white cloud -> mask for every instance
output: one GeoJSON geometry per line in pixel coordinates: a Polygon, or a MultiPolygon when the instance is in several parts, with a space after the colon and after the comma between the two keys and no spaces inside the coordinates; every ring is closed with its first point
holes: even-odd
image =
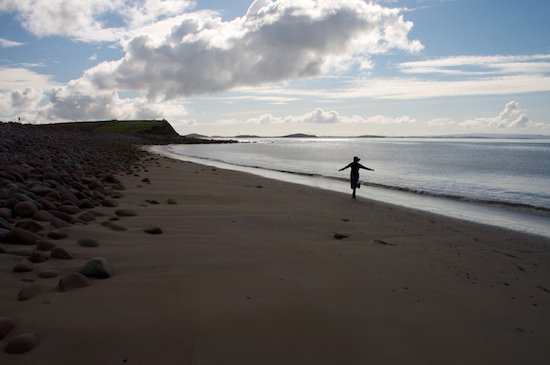
{"type": "Polygon", "coordinates": [[[1,79],[0,90],[6,91],[19,89],[23,89],[30,87],[40,90],[46,90],[58,85],[53,81],[51,76],[40,74],[24,68],[10,68],[0,67],[0,81],[1,79]]]}
{"type": "Polygon", "coordinates": [[[15,47],[24,45],[25,43],[18,42],[9,40],[2,38],[0,38],[0,47],[5,48],[15,47]]]}
{"type": "Polygon", "coordinates": [[[29,112],[26,119],[36,122],[45,122],[69,120],[95,120],[118,119],[164,119],[180,118],[188,113],[180,103],[174,102],[167,102],[159,103],[151,102],[141,96],[121,97],[117,91],[98,91],[92,85],[81,80],[70,81],[66,86],[56,87],[50,91],[49,103],[37,109],[33,118],[29,112]]]}
{"type": "Polygon", "coordinates": [[[218,121],[222,124],[286,124],[290,123],[313,124],[386,124],[407,124],[417,122],[414,118],[407,116],[392,117],[377,115],[366,118],[358,115],[344,116],[335,111],[326,111],[320,108],[317,108],[311,112],[305,113],[301,115],[275,116],[271,114],[264,114],[258,117],[251,118],[244,120],[237,120],[235,119],[218,121]]]}
{"type": "Polygon", "coordinates": [[[99,64],[85,73],[84,77],[99,88],[106,90],[144,90],[151,99],[166,99],[222,91],[242,86],[257,86],[262,84],[317,76],[348,67],[351,62],[359,62],[367,68],[369,55],[387,52],[391,49],[400,49],[411,52],[419,51],[423,46],[418,42],[409,40],[408,35],[413,23],[404,21],[399,9],[390,9],[360,0],[341,0],[327,1],[305,0],[299,2],[279,1],[257,1],[252,4],[246,16],[225,22],[220,18],[186,17],[162,43],[146,35],[136,36],[125,46],[126,56],[121,60],[99,64]]]}
{"type": "Polygon", "coordinates": [[[529,120],[523,109],[521,109],[518,103],[514,101],[511,101],[506,104],[504,110],[499,115],[492,117],[483,117],[472,119],[459,123],[459,126],[464,127],[487,127],[510,128],[523,128],[543,125],[540,123],[535,123],[529,120]]]}
{"type": "Polygon", "coordinates": [[[444,127],[451,126],[456,124],[456,121],[453,120],[448,118],[437,118],[427,122],[427,123],[429,126],[440,127],[444,127]]]}
{"type": "Polygon", "coordinates": [[[550,55],[542,54],[537,55],[524,55],[504,56],[500,55],[492,56],[458,56],[439,58],[421,61],[405,62],[399,64],[397,69],[406,74],[436,74],[459,75],[486,75],[517,74],[524,73],[529,74],[550,72],[550,55]]]}
{"type": "Polygon", "coordinates": [[[31,87],[27,87],[23,89],[19,89],[8,91],[0,91],[0,112],[4,114],[11,115],[15,112],[27,109],[32,109],[36,108],[43,96],[42,92],[31,87]]]}
{"type": "Polygon", "coordinates": [[[318,92],[319,96],[337,99],[369,98],[407,100],[440,97],[449,97],[479,95],[503,95],[550,91],[550,76],[542,75],[513,75],[507,76],[459,80],[438,80],[410,78],[374,78],[360,81],[351,87],[334,91],[318,92]]]}
{"type": "Polygon", "coordinates": [[[36,36],[42,37],[55,35],[64,36],[81,41],[119,41],[129,29],[148,24],[162,18],[179,14],[194,5],[194,1],[188,0],[139,0],[135,1],[115,0],[3,0],[0,4],[0,13],[15,12],[23,27],[36,36]],[[107,17],[115,17],[120,19],[120,26],[110,26],[106,24],[107,17]]]}

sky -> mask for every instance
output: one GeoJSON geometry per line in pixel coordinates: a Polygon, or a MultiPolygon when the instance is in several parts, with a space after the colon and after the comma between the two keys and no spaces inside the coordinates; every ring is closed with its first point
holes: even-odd
{"type": "Polygon", "coordinates": [[[384,135],[396,136],[496,133],[513,134],[550,134],[550,1],[540,0],[247,0],[0,0],[0,120],[37,124],[69,121],[147,119],[166,119],[183,135],[193,133],[221,136],[249,134],[268,136],[304,133],[326,136],[384,135]]]}

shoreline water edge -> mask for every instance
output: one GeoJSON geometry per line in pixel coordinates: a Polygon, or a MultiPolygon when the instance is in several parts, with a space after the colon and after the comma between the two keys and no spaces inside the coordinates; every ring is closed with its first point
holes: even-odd
{"type": "MultiPolygon", "coordinates": [[[[358,196],[383,202],[455,218],[546,237],[550,237],[550,209],[523,204],[516,204],[494,201],[484,201],[455,196],[440,195],[380,185],[362,181],[362,190],[357,191],[358,196]]],[[[226,169],[239,171],[274,179],[337,192],[348,193],[349,189],[348,179],[344,177],[340,178],[329,177],[306,173],[287,171],[227,162],[219,159],[186,155],[176,150],[179,145],[145,146],[146,151],[179,160],[226,169]]]]}

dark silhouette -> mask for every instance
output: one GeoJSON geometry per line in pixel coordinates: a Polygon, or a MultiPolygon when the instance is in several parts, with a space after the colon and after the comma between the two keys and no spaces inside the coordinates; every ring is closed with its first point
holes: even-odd
{"type": "Polygon", "coordinates": [[[351,189],[353,190],[352,197],[352,198],[356,199],[356,188],[360,188],[359,177],[359,169],[363,169],[371,171],[375,171],[358,163],[361,160],[357,157],[354,157],[354,158],[353,162],[352,162],[343,168],[338,171],[340,171],[344,170],[348,168],[351,168],[350,177],[351,189]]]}

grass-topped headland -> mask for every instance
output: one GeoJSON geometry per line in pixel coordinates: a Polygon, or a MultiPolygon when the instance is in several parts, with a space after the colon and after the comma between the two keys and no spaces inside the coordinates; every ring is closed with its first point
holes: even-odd
{"type": "Polygon", "coordinates": [[[165,120],[126,120],[122,121],[116,120],[110,120],[108,121],[92,121],[72,122],[45,124],[41,126],[53,128],[60,128],[77,131],[100,132],[114,133],[136,135],[149,135],[166,136],[179,137],[179,135],[170,124],[170,123],[165,120]]]}

